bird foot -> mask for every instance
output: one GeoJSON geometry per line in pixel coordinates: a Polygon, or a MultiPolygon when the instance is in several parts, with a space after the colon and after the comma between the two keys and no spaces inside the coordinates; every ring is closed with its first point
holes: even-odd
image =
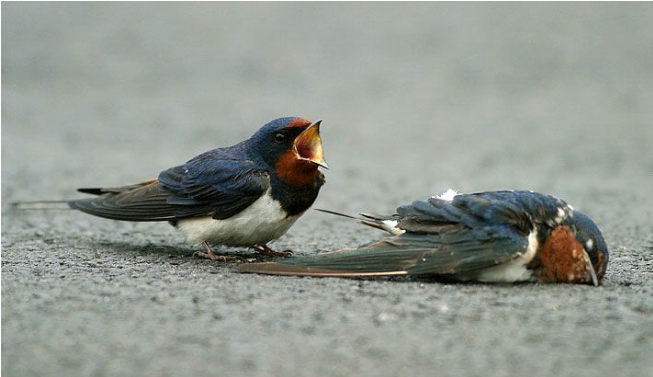
{"type": "Polygon", "coordinates": [[[206,252],[195,252],[194,255],[203,258],[209,259],[213,261],[229,263],[237,262],[241,259],[234,256],[230,256],[218,255],[214,253],[208,243],[205,241],[201,243],[206,252]]]}
{"type": "Polygon", "coordinates": [[[282,257],[286,258],[292,256],[293,252],[291,250],[277,251],[276,251],[272,249],[268,246],[264,244],[265,245],[258,245],[253,247],[254,251],[263,255],[269,256],[272,257],[282,257]]]}
{"type": "Polygon", "coordinates": [[[232,263],[241,261],[240,257],[231,256],[217,255],[213,253],[195,252],[194,255],[201,258],[205,258],[218,262],[232,263]]]}

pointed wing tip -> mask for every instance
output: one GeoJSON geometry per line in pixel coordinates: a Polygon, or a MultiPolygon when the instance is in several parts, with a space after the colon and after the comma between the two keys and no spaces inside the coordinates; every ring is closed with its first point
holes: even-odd
{"type": "Polygon", "coordinates": [[[235,267],[236,271],[242,273],[253,273],[269,275],[288,276],[321,277],[347,277],[354,278],[392,276],[401,276],[409,274],[405,271],[357,271],[320,269],[295,265],[284,265],[273,262],[265,262],[261,263],[244,263],[235,267]]]}
{"type": "Polygon", "coordinates": [[[236,267],[236,271],[243,273],[252,273],[269,275],[292,276],[331,276],[329,275],[325,275],[323,270],[317,270],[307,267],[288,265],[283,265],[273,262],[262,262],[260,263],[244,263],[236,267]]]}
{"type": "Polygon", "coordinates": [[[251,273],[270,274],[274,274],[276,265],[274,262],[262,262],[258,263],[242,263],[235,267],[235,271],[242,273],[251,273]]]}
{"type": "Polygon", "coordinates": [[[103,193],[103,189],[101,188],[93,188],[88,187],[84,188],[79,188],[75,191],[82,193],[94,195],[100,195],[103,193]]]}

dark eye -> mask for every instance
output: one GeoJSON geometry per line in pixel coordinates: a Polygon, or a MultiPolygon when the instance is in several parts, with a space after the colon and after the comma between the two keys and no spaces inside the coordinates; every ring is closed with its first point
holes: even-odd
{"type": "Polygon", "coordinates": [[[281,144],[285,141],[286,137],[285,134],[281,133],[282,132],[278,132],[273,135],[273,137],[275,142],[281,144]]]}

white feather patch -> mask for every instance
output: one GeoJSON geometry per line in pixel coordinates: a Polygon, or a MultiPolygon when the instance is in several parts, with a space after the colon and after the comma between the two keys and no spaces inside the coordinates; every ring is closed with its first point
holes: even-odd
{"type": "Polygon", "coordinates": [[[381,227],[386,231],[390,233],[395,236],[401,235],[401,234],[405,233],[405,230],[398,228],[397,227],[398,221],[392,220],[385,220],[381,222],[381,227]]]}
{"type": "Polygon", "coordinates": [[[442,200],[451,202],[459,193],[454,190],[450,188],[451,189],[449,189],[443,193],[437,196],[434,197],[441,200],[442,200]]]}
{"type": "Polygon", "coordinates": [[[537,230],[535,229],[528,234],[528,245],[524,253],[510,261],[484,270],[479,273],[477,277],[477,281],[484,282],[509,283],[515,282],[528,281],[533,279],[532,271],[526,268],[528,264],[535,256],[539,247],[539,243],[537,239],[537,230]]]}

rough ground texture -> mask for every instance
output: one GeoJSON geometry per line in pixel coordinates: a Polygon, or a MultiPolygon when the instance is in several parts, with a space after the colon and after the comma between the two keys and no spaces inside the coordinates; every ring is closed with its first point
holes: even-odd
{"type": "MultiPolygon", "coordinates": [[[[2,376],[400,376],[617,376],[653,376],[653,5],[647,4],[67,4],[2,3],[2,376]],[[324,149],[331,169],[316,206],[342,211],[392,212],[397,205],[452,188],[465,192],[498,189],[531,189],[559,196],[596,219],[610,247],[611,259],[603,287],[577,286],[444,284],[417,280],[349,280],[238,275],[227,265],[198,259],[168,224],[131,224],[98,219],[70,211],[12,211],[10,201],[72,198],[76,187],[121,184],[146,179],[205,150],[242,141],[268,120],[289,114],[323,120],[324,149]]],[[[349,222],[310,210],[274,247],[311,253],[358,245],[380,235],[349,222]]],[[[248,254],[240,248],[220,251],[248,254]]]]}

